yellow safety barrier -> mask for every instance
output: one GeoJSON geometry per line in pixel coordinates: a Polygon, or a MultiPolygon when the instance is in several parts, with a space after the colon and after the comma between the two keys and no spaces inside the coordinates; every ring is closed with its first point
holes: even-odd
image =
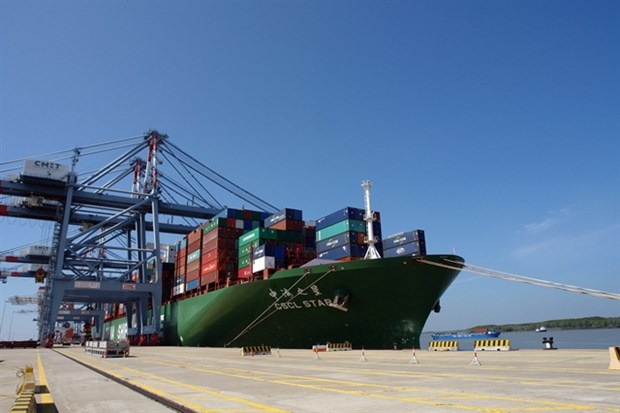
{"type": "Polygon", "coordinates": [[[458,351],[458,341],[454,340],[450,341],[430,341],[428,350],[431,351],[458,351]]]}
{"type": "Polygon", "coordinates": [[[19,395],[23,392],[28,391],[35,391],[36,382],[32,365],[27,365],[24,369],[19,371],[17,375],[22,378],[22,383],[19,384],[16,390],[16,394],[19,395]]]}
{"type": "Polygon", "coordinates": [[[617,347],[609,347],[610,360],[609,369],[612,370],[620,370],[620,347],[616,346],[617,347]]]}
{"type": "Polygon", "coordinates": [[[267,355],[271,355],[271,346],[262,345],[260,346],[246,346],[241,348],[241,356],[267,355]]]}
{"type": "Polygon", "coordinates": [[[327,351],[351,351],[352,349],[352,345],[349,341],[342,343],[327,343],[327,351]]]}
{"type": "Polygon", "coordinates": [[[31,365],[27,365],[24,369],[18,372],[18,377],[22,377],[22,382],[17,386],[16,391],[17,397],[11,409],[10,413],[36,413],[37,409],[36,402],[34,394],[36,386],[36,381],[33,368],[31,365]]]}
{"type": "Polygon", "coordinates": [[[483,351],[487,350],[492,351],[510,351],[510,340],[506,339],[494,339],[492,340],[476,340],[474,346],[474,351],[483,351]]]}
{"type": "Polygon", "coordinates": [[[34,393],[33,389],[28,391],[24,391],[18,396],[13,405],[9,413],[37,413],[37,407],[34,393]]]}

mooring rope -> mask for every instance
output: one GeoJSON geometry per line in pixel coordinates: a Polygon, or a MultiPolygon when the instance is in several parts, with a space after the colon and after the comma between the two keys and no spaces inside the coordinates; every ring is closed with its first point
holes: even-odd
{"type": "Polygon", "coordinates": [[[590,295],[598,297],[616,300],[620,300],[620,294],[603,291],[550,281],[533,278],[499,271],[471,264],[445,259],[444,260],[447,264],[430,261],[423,259],[419,259],[417,261],[423,263],[449,269],[468,272],[476,274],[504,280],[519,282],[528,284],[541,286],[549,288],[553,288],[576,293],[590,295]],[[451,264],[457,264],[457,266],[451,264]]]}

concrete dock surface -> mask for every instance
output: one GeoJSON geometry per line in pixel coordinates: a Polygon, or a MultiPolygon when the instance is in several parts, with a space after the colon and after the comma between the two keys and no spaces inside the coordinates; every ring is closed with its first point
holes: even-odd
{"type": "Polygon", "coordinates": [[[0,411],[10,412],[19,379],[15,374],[26,365],[33,365],[38,386],[37,400],[44,405],[51,402],[58,412],[146,412],[153,413],[176,411],[116,382],[121,381],[173,402],[187,411],[204,412],[322,412],[429,412],[433,413],[476,412],[498,413],[517,412],[620,412],[620,371],[609,369],[610,356],[608,350],[527,350],[492,352],[397,350],[361,350],[314,353],[310,350],[271,349],[271,355],[241,356],[239,348],[132,347],[128,358],[102,358],[85,353],[84,348],[78,346],[31,349],[1,349],[0,355],[0,411]]]}

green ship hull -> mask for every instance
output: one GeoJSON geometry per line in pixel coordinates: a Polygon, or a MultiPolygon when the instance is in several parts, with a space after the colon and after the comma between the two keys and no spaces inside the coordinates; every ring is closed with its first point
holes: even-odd
{"type": "MultiPolygon", "coordinates": [[[[188,346],[233,347],[264,345],[281,348],[310,348],[316,344],[351,342],[356,348],[381,349],[420,347],[420,335],[427,319],[442,295],[457,276],[459,271],[418,262],[416,256],[324,264],[279,271],[267,280],[250,282],[225,288],[171,303],[162,307],[163,344],[188,346]]],[[[453,255],[426,255],[425,261],[441,262],[445,259],[463,262],[463,258],[453,255]]],[[[120,338],[123,320],[117,320],[111,324],[110,338],[120,338]]]]}

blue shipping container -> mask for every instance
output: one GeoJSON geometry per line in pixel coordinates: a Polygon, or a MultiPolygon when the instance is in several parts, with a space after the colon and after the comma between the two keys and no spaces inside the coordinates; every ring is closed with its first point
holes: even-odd
{"type": "Polygon", "coordinates": [[[257,259],[265,256],[274,257],[277,259],[283,259],[285,256],[285,246],[281,245],[274,245],[265,244],[257,246],[253,253],[253,259],[257,259]]]}
{"type": "Polygon", "coordinates": [[[425,245],[417,242],[405,244],[396,247],[383,250],[383,257],[386,258],[404,256],[411,255],[413,256],[426,255],[426,250],[425,245]]]}
{"type": "Polygon", "coordinates": [[[347,257],[363,257],[365,254],[367,249],[367,245],[346,244],[336,248],[322,252],[317,254],[317,258],[329,260],[336,260],[341,259],[347,257]]]}
{"type": "Polygon", "coordinates": [[[425,239],[424,230],[414,230],[412,231],[404,232],[397,234],[393,235],[388,238],[383,239],[383,243],[384,249],[388,249],[396,247],[402,245],[414,242],[419,242],[424,243],[425,239]]]}
{"type": "Polygon", "coordinates": [[[356,232],[349,231],[344,233],[339,234],[322,241],[317,242],[316,245],[317,252],[321,252],[347,244],[363,244],[364,236],[360,237],[360,233],[356,232]]]}
{"type": "Polygon", "coordinates": [[[339,222],[347,219],[356,220],[363,220],[365,211],[362,209],[351,207],[347,207],[342,209],[323,217],[316,220],[316,231],[328,227],[339,222]]]}
{"type": "Polygon", "coordinates": [[[189,281],[186,285],[186,291],[192,290],[198,288],[200,280],[201,279],[194,279],[196,280],[189,281]]]}
{"type": "Polygon", "coordinates": [[[264,223],[264,227],[270,227],[275,224],[286,219],[289,219],[299,221],[303,220],[302,215],[302,211],[295,209],[286,208],[282,210],[265,218],[264,223]]]}

